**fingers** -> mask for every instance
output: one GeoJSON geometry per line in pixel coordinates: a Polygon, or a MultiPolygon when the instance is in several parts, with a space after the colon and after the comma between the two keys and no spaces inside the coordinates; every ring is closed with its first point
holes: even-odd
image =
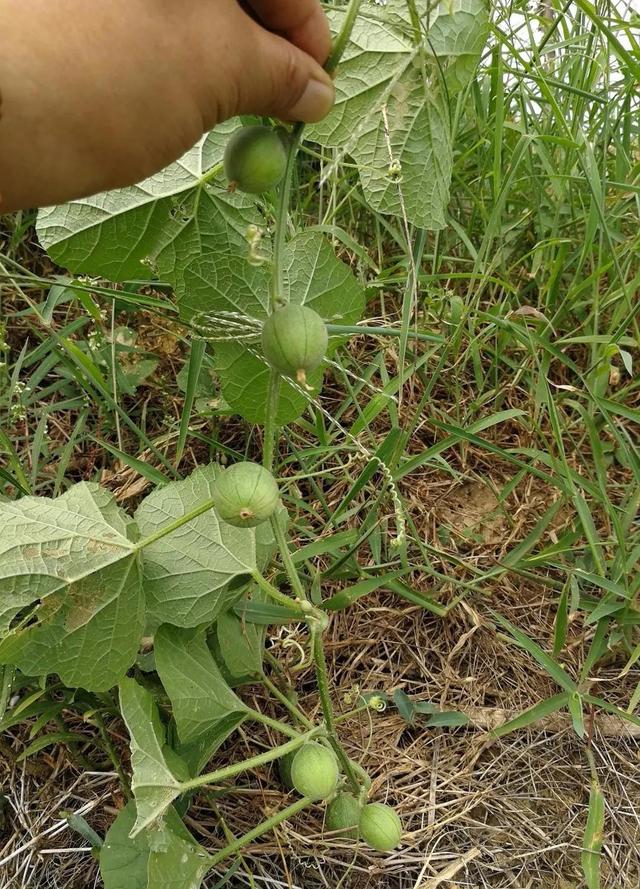
{"type": "Polygon", "coordinates": [[[279,33],[299,48],[310,55],[321,65],[326,61],[331,49],[331,35],[327,20],[318,0],[247,0],[248,5],[252,8],[258,19],[266,28],[279,33]]]}
{"type": "Polygon", "coordinates": [[[237,107],[232,111],[236,114],[262,114],[289,121],[315,122],[321,120],[331,109],[335,96],[333,84],[330,78],[314,58],[285,38],[267,31],[246,16],[246,25],[249,30],[242,47],[246,57],[235,91],[237,107]]]}

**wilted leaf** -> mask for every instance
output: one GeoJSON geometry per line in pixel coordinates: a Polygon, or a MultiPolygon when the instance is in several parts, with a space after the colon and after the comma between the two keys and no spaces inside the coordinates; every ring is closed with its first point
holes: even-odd
{"type": "Polygon", "coordinates": [[[131,762],[133,774],[131,784],[137,807],[137,817],[130,833],[132,838],[149,825],[159,820],[181,791],[181,785],[168,766],[163,751],[165,744],[165,732],[160,720],[157,707],[151,693],[131,679],[125,677],[120,684],[120,704],[122,715],[130,735],[131,762]]]}

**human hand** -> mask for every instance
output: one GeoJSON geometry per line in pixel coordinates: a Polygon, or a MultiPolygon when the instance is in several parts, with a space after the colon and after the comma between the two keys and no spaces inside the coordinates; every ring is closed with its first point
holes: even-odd
{"type": "Polygon", "coordinates": [[[109,0],[108,4],[81,0],[0,0],[0,212],[61,202],[138,182],[175,160],[216,124],[236,114],[268,115],[285,120],[318,121],[330,110],[334,96],[331,80],[321,67],[330,51],[330,32],[318,0],[245,0],[250,16],[236,0],[109,0]]]}

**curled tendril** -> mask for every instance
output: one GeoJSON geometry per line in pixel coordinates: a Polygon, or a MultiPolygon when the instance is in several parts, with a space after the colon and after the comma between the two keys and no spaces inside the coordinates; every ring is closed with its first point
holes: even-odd
{"type": "Polygon", "coordinates": [[[297,670],[306,665],[306,653],[302,645],[297,640],[290,636],[287,636],[282,642],[282,647],[285,649],[294,648],[298,650],[300,655],[300,660],[296,667],[297,670]]]}
{"type": "Polygon", "coordinates": [[[377,711],[378,712],[383,712],[386,710],[387,704],[385,700],[381,697],[374,695],[368,699],[367,703],[369,708],[377,711]]]}

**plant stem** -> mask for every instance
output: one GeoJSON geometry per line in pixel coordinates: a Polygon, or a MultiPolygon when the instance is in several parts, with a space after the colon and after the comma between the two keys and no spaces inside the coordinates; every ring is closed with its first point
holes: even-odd
{"type": "Polygon", "coordinates": [[[276,444],[277,430],[276,422],[279,400],[281,380],[280,374],[273,368],[270,371],[268,400],[265,418],[263,452],[263,466],[271,472],[273,467],[276,444]]]}
{"type": "Polygon", "coordinates": [[[271,525],[282,559],[285,569],[293,590],[298,598],[304,601],[307,601],[307,596],[296,569],[293,561],[284,530],[276,517],[272,517],[271,521],[271,525]]]}
{"type": "Polygon", "coordinates": [[[307,797],[303,798],[277,813],[230,844],[212,857],[210,862],[212,867],[218,864],[227,858],[234,855],[245,846],[262,835],[293,816],[305,808],[311,805],[312,801],[307,797]]]}
{"type": "Polygon", "coordinates": [[[295,161],[304,125],[296,122],[290,132],[287,159],[284,176],[280,186],[276,216],[276,223],[273,250],[272,312],[278,304],[284,303],[283,268],[283,256],[286,240],[293,172],[295,167],[295,161]]]}
{"type": "MultiPolygon", "coordinates": [[[[305,124],[298,122],[293,125],[290,133],[285,173],[279,189],[273,249],[273,270],[271,304],[271,312],[285,302],[284,293],[283,260],[287,231],[293,175],[297,153],[305,124]]],[[[278,432],[276,421],[281,382],[280,375],[273,369],[270,374],[269,395],[265,419],[265,429],[263,451],[263,465],[271,471],[273,466],[275,449],[278,432]]],[[[328,73],[334,72],[349,40],[362,0],[351,0],[341,31],[336,40],[325,67],[328,73]]]]}
{"type": "Polygon", "coordinates": [[[352,765],[337,737],[335,720],[331,703],[327,671],[321,634],[313,631],[312,636],[313,659],[315,664],[316,680],[318,688],[321,706],[328,734],[328,739],[341,764],[343,770],[355,793],[359,793],[360,786],[352,765]]]}
{"type": "Polygon", "coordinates": [[[134,550],[139,551],[171,533],[214,507],[214,501],[210,498],[188,513],[182,516],[160,529],[156,532],[140,541],[135,545],[134,550]]]}
{"type": "Polygon", "coordinates": [[[288,596],[282,593],[263,576],[259,571],[255,570],[251,575],[256,583],[271,599],[289,609],[300,612],[300,620],[306,620],[307,616],[305,612],[297,606],[295,600],[288,596]]]}
{"type": "Polygon", "coordinates": [[[278,747],[272,749],[243,761],[212,772],[201,775],[181,783],[181,790],[186,791],[210,784],[217,784],[242,772],[268,763],[296,750],[305,743],[323,732],[323,728],[317,727],[308,732],[298,735],[292,740],[278,747]]]}
{"type": "Polygon", "coordinates": [[[342,28],[334,43],[332,50],[324,66],[325,70],[330,74],[334,72],[345,50],[353,29],[361,4],[362,0],[351,0],[351,1],[346,13],[342,28]]]}
{"type": "Polygon", "coordinates": [[[212,167],[205,173],[201,177],[198,184],[200,188],[201,187],[208,183],[215,178],[216,178],[219,173],[223,171],[224,163],[220,162],[212,167]]]}
{"type": "Polygon", "coordinates": [[[291,726],[284,722],[282,722],[278,719],[273,719],[258,710],[254,710],[250,717],[254,720],[268,726],[282,735],[286,735],[290,738],[299,738],[300,734],[291,726]]]}
{"type": "Polygon", "coordinates": [[[335,718],[336,725],[341,724],[358,715],[361,713],[369,710],[369,706],[367,704],[363,704],[351,710],[341,714],[335,718]]]}
{"type": "Polygon", "coordinates": [[[299,708],[265,675],[262,675],[261,681],[273,696],[288,710],[292,717],[307,728],[312,728],[313,722],[305,715],[303,711],[299,708]]]}
{"type": "Polygon", "coordinates": [[[267,726],[282,734],[286,735],[291,738],[296,739],[300,737],[299,732],[295,729],[287,724],[267,716],[256,710],[251,712],[250,718],[267,726]]]}

